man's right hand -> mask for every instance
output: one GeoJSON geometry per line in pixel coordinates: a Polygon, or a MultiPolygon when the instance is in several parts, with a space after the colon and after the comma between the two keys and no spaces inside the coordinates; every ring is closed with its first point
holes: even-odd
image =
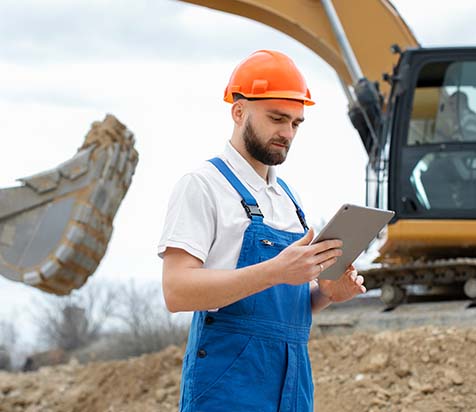
{"type": "Polygon", "coordinates": [[[336,239],[323,241],[312,245],[309,245],[315,235],[312,227],[302,238],[290,245],[275,257],[268,262],[274,266],[273,271],[276,275],[275,282],[278,284],[283,283],[293,285],[299,285],[316,279],[322,271],[327,269],[335,263],[338,256],[342,255],[342,241],[336,239]]]}

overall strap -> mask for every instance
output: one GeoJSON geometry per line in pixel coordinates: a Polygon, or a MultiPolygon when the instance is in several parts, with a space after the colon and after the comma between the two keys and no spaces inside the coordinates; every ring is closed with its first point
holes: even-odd
{"type": "Polygon", "coordinates": [[[306,232],[309,228],[306,222],[304,213],[300,207],[294,196],[287,185],[282,179],[278,177],[277,180],[280,185],[284,190],[290,198],[294,204],[296,208],[296,212],[300,222],[306,232]]]}
{"type": "Polygon", "coordinates": [[[259,208],[256,200],[235,175],[225,163],[222,159],[217,157],[207,160],[210,162],[219,170],[228,181],[240,195],[242,199],[241,203],[248,217],[253,221],[263,221],[263,215],[259,208]]]}

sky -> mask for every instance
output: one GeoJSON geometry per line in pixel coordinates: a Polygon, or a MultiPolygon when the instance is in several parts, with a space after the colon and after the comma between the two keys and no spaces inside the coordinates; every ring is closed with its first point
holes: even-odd
{"type": "MultiPolygon", "coordinates": [[[[170,192],[178,179],[202,161],[221,153],[231,134],[230,106],[222,101],[223,91],[234,66],[253,51],[264,48],[280,50],[292,57],[303,73],[317,105],[306,109],[306,120],[301,127],[285,164],[280,167],[279,174],[296,189],[301,196],[308,219],[316,223],[330,218],[342,203],[365,204],[365,177],[366,155],[357,133],[347,118],[347,102],[333,69],[307,48],[286,35],[257,22],[173,0],[70,0],[1,0],[0,5],[0,187],[13,186],[16,179],[52,168],[74,155],[93,121],[103,119],[106,113],[112,113],[135,134],[140,160],[131,186],[114,222],[114,232],[106,254],[93,277],[110,282],[136,279],[145,282],[161,282],[161,261],[155,256],[170,192]]],[[[454,0],[450,3],[432,0],[395,0],[394,4],[423,46],[476,45],[476,6],[473,0],[454,0]]],[[[31,310],[34,299],[43,299],[43,292],[0,278],[0,317],[21,316],[31,310]]]]}

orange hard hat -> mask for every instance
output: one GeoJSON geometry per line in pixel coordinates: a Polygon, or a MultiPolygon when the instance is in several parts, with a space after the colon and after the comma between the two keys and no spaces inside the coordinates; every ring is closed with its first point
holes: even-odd
{"type": "Polygon", "coordinates": [[[299,71],[293,61],[287,56],[280,52],[267,50],[260,50],[253,53],[240,63],[233,72],[224,93],[224,99],[226,102],[233,103],[233,94],[237,93],[242,95],[246,98],[267,99],[271,98],[282,99],[289,99],[302,101],[306,105],[311,105],[316,104],[311,99],[310,93],[303,76],[299,71]]]}

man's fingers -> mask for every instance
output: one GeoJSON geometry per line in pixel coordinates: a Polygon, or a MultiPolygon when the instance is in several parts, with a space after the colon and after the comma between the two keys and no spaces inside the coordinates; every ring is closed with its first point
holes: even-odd
{"type": "Polygon", "coordinates": [[[343,244],[342,240],[334,239],[332,240],[328,240],[319,242],[311,246],[313,254],[317,254],[327,250],[332,249],[342,248],[343,244]]]}
{"type": "Polygon", "coordinates": [[[338,249],[331,249],[324,252],[322,252],[313,256],[317,265],[324,262],[332,259],[336,259],[338,257],[342,255],[342,250],[338,249]]]}
{"type": "Polygon", "coordinates": [[[294,241],[294,245],[299,246],[307,246],[312,240],[314,236],[314,231],[312,227],[311,227],[306,234],[295,242],[294,241]]]}
{"type": "Polygon", "coordinates": [[[361,293],[365,293],[366,291],[366,287],[362,284],[364,284],[364,278],[362,275],[358,275],[358,272],[352,266],[353,270],[348,269],[345,273],[345,277],[346,276],[352,281],[354,288],[360,292],[361,293]]]}
{"type": "Polygon", "coordinates": [[[351,264],[346,270],[344,273],[347,274],[354,272],[358,272],[357,271],[353,265],[351,264]]]}
{"type": "Polygon", "coordinates": [[[358,290],[359,293],[365,293],[366,291],[366,287],[363,285],[364,281],[364,277],[360,275],[359,275],[355,277],[354,283],[356,290],[358,290]]]}
{"type": "Polygon", "coordinates": [[[318,275],[327,269],[331,266],[336,263],[337,259],[336,257],[333,257],[328,259],[320,261],[321,262],[316,263],[316,268],[318,268],[318,275]]]}
{"type": "Polygon", "coordinates": [[[350,272],[350,275],[349,275],[352,280],[353,281],[355,282],[357,278],[357,271],[354,270],[350,272]]]}

